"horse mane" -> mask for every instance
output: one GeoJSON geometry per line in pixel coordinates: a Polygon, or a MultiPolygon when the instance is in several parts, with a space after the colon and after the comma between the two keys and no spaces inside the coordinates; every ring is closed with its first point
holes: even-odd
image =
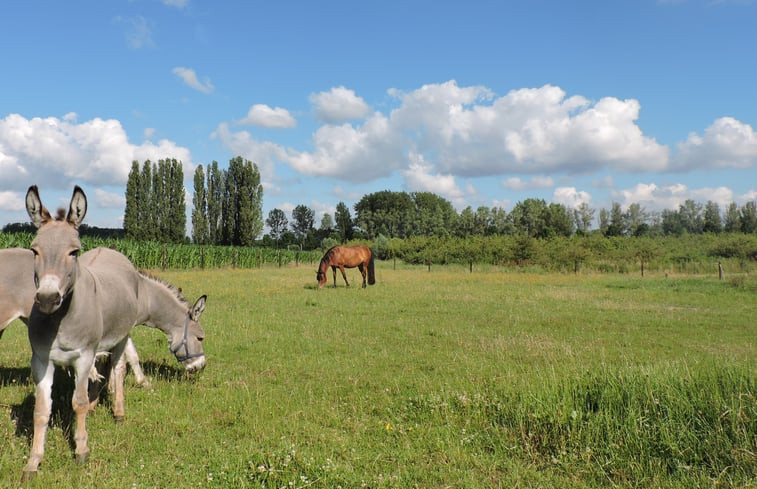
{"type": "Polygon", "coordinates": [[[180,289],[165,281],[142,270],[138,270],[139,275],[144,278],[168,290],[180,303],[188,306],[188,302],[183,296],[180,289]]]}
{"type": "Polygon", "coordinates": [[[323,264],[329,262],[330,258],[333,253],[335,248],[339,246],[340,245],[335,245],[328,249],[323,256],[320,262],[319,266],[319,270],[320,270],[323,264]]]}

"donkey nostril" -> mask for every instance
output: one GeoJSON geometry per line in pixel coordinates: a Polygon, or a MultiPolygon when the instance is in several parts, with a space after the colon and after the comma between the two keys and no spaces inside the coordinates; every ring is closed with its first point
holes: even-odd
{"type": "Polygon", "coordinates": [[[61,299],[60,293],[56,292],[52,292],[48,293],[36,293],[36,302],[41,305],[55,305],[59,303],[61,299]]]}

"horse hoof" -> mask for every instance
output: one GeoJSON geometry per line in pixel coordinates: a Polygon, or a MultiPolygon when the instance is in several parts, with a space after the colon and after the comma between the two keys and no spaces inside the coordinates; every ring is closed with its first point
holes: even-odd
{"type": "Polygon", "coordinates": [[[24,469],[21,479],[22,484],[31,481],[36,475],[38,470],[34,470],[24,469]]]}
{"type": "Polygon", "coordinates": [[[89,451],[82,453],[77,453],[75,456],[76,462],[81,465],[87,463],[90,455],[89,451]]]}
{"type": "Polygon", "coordinates": [[[114,416],[114,420],[116,424],[123,424],[125,417],[122,415],[118,416],[114,416]]]}

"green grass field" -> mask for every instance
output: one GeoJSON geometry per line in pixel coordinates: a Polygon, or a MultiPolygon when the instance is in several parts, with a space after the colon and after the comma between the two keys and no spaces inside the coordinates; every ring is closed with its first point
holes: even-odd
{"type": "MultiPolygon", "coordinates": [[[[208,304],[203,320],[208,367],[198,376],[186,378],[169,352],[161,332],[138,326],[133,335],[153,387],[139,389],[127,378],[127,421],[115,426],[107,397],[87,421],[92,456],[86,467],[75,464],[71,444],[70,379],[60,371],[54,393],[54,414],[39,475],[27,487],[128,488],[204,487],[367,488],[686,487],[757,487],[757,288],[751,276],[721,281],[715,277],[537,274],[491,270],[468,273],[466,267],[393,267],[390,262],[377,264],[377,285],[360,290],[357,270],[347,271],[353,287],[316,289],[314,266],[236,270],[155,272],[182,289],[189,300],[208,293],[208,304]]],[[[23,323],[15,322],[0,341],[0,487],[17,487],[29,451],[34,389],[27,368],[30,352],[23,323]]]]}

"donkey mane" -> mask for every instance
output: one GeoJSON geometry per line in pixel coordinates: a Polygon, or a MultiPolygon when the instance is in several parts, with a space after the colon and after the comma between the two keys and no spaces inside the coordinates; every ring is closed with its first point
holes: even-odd
{"type": "Polygon", "coordinates": [[[60,207],[59,209],[58,207],[56,214],[54,218],[55,221],[62,221],[65,219],[66,215],[66,211],[64,208],[60,207]]]}
{"type": "Polygon", "coordinates": [[[179,302],[183,304],[188,306],[188,301],[182,296],[181,291],[171,284],[142,270],[138,270],[139,275],[148,280],[161,286],[171,292],[179,302]]]}

